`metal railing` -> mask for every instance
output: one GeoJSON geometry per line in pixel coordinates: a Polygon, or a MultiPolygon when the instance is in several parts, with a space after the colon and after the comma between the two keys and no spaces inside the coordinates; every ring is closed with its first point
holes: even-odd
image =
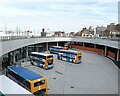
{"type": "Polygon", "coordinates": [[[23,39],[36,38],[40,38],[40,36],[35,37],[37,36],[0,36],[0,41],[5,41],[14,40],[23,39]]]}
{"type": "MultiPolygon", "coordinates": [[[[53,37],[51,38],[55,37],[54,38],[58,36],[44,36],[46,37],[40,36],[0,36],[0,42],[13,40],[24,39],[37,38],[50,38],[53,37]]],[[[78,38],[91,39],[100,39],[109,40],[116,41],[120,41],[120,38],[115,38],[117,37],[112,38],[106,37],[108,38],[96,37],[88,37],[74,36],[61,36],[57,38],[63,37],[65,37],[78,38]]]]}

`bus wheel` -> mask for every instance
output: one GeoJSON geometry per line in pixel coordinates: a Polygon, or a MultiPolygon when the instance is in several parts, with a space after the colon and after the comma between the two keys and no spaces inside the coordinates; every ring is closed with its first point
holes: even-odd
{"type": "Polygon", "coordinates": [[[72,62],[73,63],[74,63],[73,59],[72,62]]]}
{"type": "Polygon", "coordinates": [[[30,63],[33,65],[34,65],[32,62],[30,63]]]}
{"type": "Polygon", "coordinates": [[[61,57],[57,56],[58,59],[61,59],[59,58],[61,57]]]}

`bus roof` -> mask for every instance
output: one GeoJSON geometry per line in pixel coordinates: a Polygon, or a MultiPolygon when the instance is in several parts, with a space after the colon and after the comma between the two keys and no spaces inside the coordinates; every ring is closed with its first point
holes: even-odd
{"type": "Polygon", "coordinates": [[[41,55],[45,56],[49,56],[53,54],[50,54],[44,53],[36,52],[31,52],[31,54],[41,55]]]}
{"type": "MultiPolygon", "coordinates": [[[[30,94],[28,95],[33,96],[32,93],[31,93],[16,83],[4,75],[0,75],[0,85],[2,85],[2,87],[0,87],[0,91],[5,95],[8,94],[30,94]]],[[[2,96],[1,94],[0,96],[2,96]]]]}
{"type": "Polygon", "coordinates": [[[71,50],[61,50],[61,51],[74,53],[79,53],[79,51],[71,50]]]}
{"type": "Polygon", "coordinates": [[[51,46],[54,47],[59,48],[63,48],[65,47],[59,46],[51,46]]]}
{"type": "Polygon", "coordinates": [[[11,66],[7,68],[9,68],[9,69],[14,71],[14,72],[22,77],[27,80],[34,80],[39,79],[44,77],[28,69],[21,66],[11,66]]]}

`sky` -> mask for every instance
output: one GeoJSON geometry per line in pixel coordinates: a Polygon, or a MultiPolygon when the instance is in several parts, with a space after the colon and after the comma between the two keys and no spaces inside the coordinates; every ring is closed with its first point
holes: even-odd
{"type": "Polygon", "coordinates": [[[120,0],[8,0],[0,0],[0,30],[5,30],[5,28],[8,30],[16,30],[16,27],[18,27],[21,31],[30,29],[31,30],[41,31],[43,27],[45,30],[50,32],[55,31],[64,31],[68,33],[71,32],[76,32],[81,30],[82,28],[91,26],[94,28],[98,26],[106,26],[111,23],[118,23],[118,1],[120,0]]]}

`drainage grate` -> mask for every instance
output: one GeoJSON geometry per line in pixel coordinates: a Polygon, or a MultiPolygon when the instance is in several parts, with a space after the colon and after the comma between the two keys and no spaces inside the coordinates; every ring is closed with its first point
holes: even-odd
{"type": "Polygon", "coordinates": [[[55,79],[57,78],[52,78],[55,79]]]}
{"type": "Polygon", "coordinates": [[[64,74],[58,71],[54,71],[57,73],[62,75],[64,74]]]}
{"type": "Polygon", "coordinates": [[[69,88],[74,88],[74,86],[72,86],[69,88]]]}

